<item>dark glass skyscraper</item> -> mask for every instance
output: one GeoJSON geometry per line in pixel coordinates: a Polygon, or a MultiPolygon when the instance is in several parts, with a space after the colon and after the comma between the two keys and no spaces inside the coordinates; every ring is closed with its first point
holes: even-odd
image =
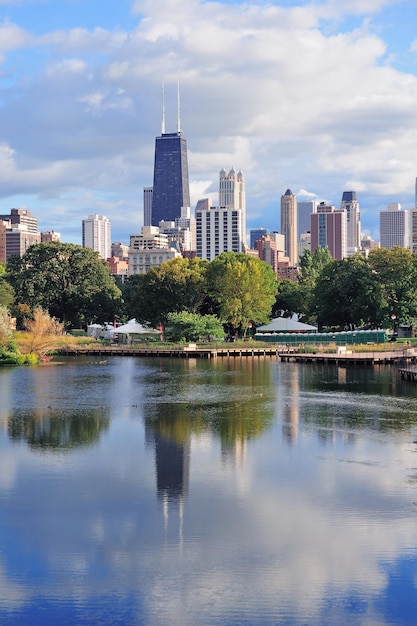
{"type": "Polygon", "coordinates": [[[190,207],[190,199],[187,148],[186,140],[181,131],[174,133],[162,133],[155,141],[155,152],[151,225],[158,226],[161,220],[173,221],[181,216],[181,207],[190,207]]]}

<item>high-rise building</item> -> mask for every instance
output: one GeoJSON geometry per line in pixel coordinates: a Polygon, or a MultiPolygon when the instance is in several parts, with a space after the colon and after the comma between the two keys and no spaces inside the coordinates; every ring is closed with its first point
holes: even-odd
{"type": "Polygon", "coordinates": [[[355,191],[344,191],[342,197],[340,208],[346,210],[347,226],[347,243],[348,253],[356,251],[360,249],[361,231],[359,203],[357,199],[357,195],[355,191]]]}
{"type": "Polygon", "coordinates": [[[145,274],[153,267],[158,267],[164,262],[182,255],[175,249],[169,246],[169,242],[168,235],[160,232],[159,227],[149,226],[143,226],[140,234],[131,235],[130,239],[128,269],[129,275],[141,274],[145,274]]]}
{"type": "Polygon", "coordinates": [[[410,248],[412,253],[417,253],[417,208],[410,209],[410,248]]]}
{"type": "Polygon", "coordinates": [[[143,190],[143,226],[150,226],[152,219],[152,207],[153,187],[145,187],[143,190]]]}
{"type": "Polygon", "coordinates": [[[190,198],[187,151],[187,142],[180,128],[179,97],[178,92],[178,112],[177,133],[165,133],[165,118],[164,91],[163,95],[162,128],[161,136],[156,137],[155,144],[154,175],[153,181],[151,225],[158,226],[160,221],[173,221],[181,216],[181,208],[190,206],[190,198]]]}
{"type": "Polygon", "coordinates": [[[262,237],[267,237],[268,233],[267,229],[263,228],[259,228],[257,229],[251,229],[249,233],[250,237],[250,249],[255,249],[255,245],[256,241],[262,237]]]}
{"type": "Polygon", "coordinates": [[[213,207],[209,197],[198,201],[195,212],[196,228],[196,251],[197,257],[211,261],[223,252],[234,252],[239,253],[245,250],[246,227],[245,222],[245,184],[242,172],[236,173],[233,167],[228,174],[222,168],[219,178],[219,206],[213,207]]]}
{"type": "Polygon", "coordinates": [[[13,208],[8,215],[0,215],[0,262],[6,263],[13,255],[22,256],[30,246],[41,242],[41,235],[38,230],[38,219],[32,215],[31,211],[24,209],[19,209],[13,208]]]}
{"type": "Polygon", "coordinates": [[[410,244],[409,239],[409,218],[408,211],[401,208],[401,204],[397,203],[389,203],[385,211],[380,211],[380,243],[382,248],[390,249],[395,246],[406,248],[408,248],[410,244]]]}
{"type": "Polygon", "coordinates": [[[49,231],[42,231],[41,234],[41,243],[46,243],[59,242],[61,241],[61,237],[60,233],[57,232],[52,230],[47,230],[49,231]]]}
{"type": "Polygon", "coordinates": [[[285,238],[285,253],[290,261],[290,265],[295,267],[298,262],[298,248],[297,243],[298,239],[297,218],[297,201],[295,196],[290,189],[287,189],[284,195],[281,196],[281,232],[285,238]]]}
{"type": "Polygon", "coordinates": [[[299,243],[302,235],[310,232],[311,224],[311,214],[317,211],[318,200],[308,200],[304,201],[297,201],[297,239],[299,243]]]}
{"type": "Polygon", "coordinates": [[[242,171],[237,172],[233,167],[228,173],[222,168],[219,174],[219,207],[230,209],[239,210],[242,224],[242,230],[244,241],[246,240],[246,204],[245,181],[242,171]]]}
{"type": "Polygon", "coordinates": [[[83,247],[90,248],[99,253],[100,258],[106,260],[111,257],[111,225],[110,220],[106,217],[95,214],[90,216],[82,221],[82,243],[83,247]]]}
{"type": "Polygon", "coordinates": [[[347,256],[347,230],[346,211],[343,209],[336,209],[333,205],[329,205],[322,201],[317,208],[317,213],[311,215],[311,252],[314,252],[319,247],[323,248],[327,246],[333,258],[341,260],[347,256]]]}

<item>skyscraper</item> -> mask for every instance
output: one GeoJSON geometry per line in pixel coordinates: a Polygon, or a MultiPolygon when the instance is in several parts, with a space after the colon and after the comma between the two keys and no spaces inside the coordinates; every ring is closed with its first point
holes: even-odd
{"type": "Polygon", "coordinates": [[[395,246],[406,248],[409,247],[409,220],[408,211],[401,208],[401,204],[397,203],[390,203],[385,211],[380,211],[380,243],[382,248],[390,249],[395,246]]]}
{"type": "Polygon", "coordinates": [[[150,226],[152,218],[152,205],[153,187],[144,187],[143,192],[143,226],[150,226]]]}
{"type": "Polygon", "coordinates": [[[355,191],[344,191],[342,197],[340,208],[346,210],[347,226],[347,246],[349,253],[355,249],[360,249],[361,235],[359,204],[356,193],[355,191]]]}
{"type": "Polygon", "coordinates": [[[307,200],[303,201],[297,202],[297,234],[298,244],[302,235],[310,232],[311,226],[311,214],[317,211],[318,200],[307,200]]]}
{"type": "Polygon", "coordinates": [[[329,205],[322,201],[317,208],[317,212],[311,215],[311,251],[313,252],[318,248],[328,247],[332,257],[335,259],[341,260],[347,256],[347,232],[346,211],[343,209],[336,209],[333,205],[329,205]]]}
{"type": "Polygon", "coordinates": [[[410,209],[410,248],[412,253],[417,253],[417,208],[410,209]]]}
{"type": "Polygon", "coordinates": [[[268,234],[268,233],[267,229],[263,228],[258,228],[256,229],[251,229],[250,232],[250,249],[255,249],[255,244],[257,240],[264,236],[265,238],[268,234]]]}
{"type": "Polygon", "coordinates": [[[297,204],[296,197],[289,188],[287,189],[284,195],[281,196],[281,232],[285,238],[285,254],[289,259],[290,265],[294,267],[298,263],[297,228],[297,204]]]}
{"type": "Polygon", "coordinates": [[[242,171],[237,172],[233,167],[228,173],[222,168],[219,174],[219,207],[230,209],[239,210],[242,224],[241,223],[242,235],[245,242],[246,235],[246,205],[245,182],[242,171]]]}
{"type": "Polygon", "coordinates": [[[197,257],[208,260],[212,260],[223,252],[243,252],[245,248],[246,227],[245,220],[245,184],[242,172],[237,173],[233,168],[228,174],[222,169],[219,176],[219,206],[213,207],[209,198],[203,199],[198,201],[195,212],[196,222],[196,249],[197,257]]]}
{"type": "Polygon", "coordinates": [[[180,127],[179,100],[179,91],[178,95],[178,110],[177,133],[165,133],[165,118],[164,91],[162,91],[162,129],[161,136],[155,138],[155,150],[151,225],[158,226],[160,221],[173,221],[181,216],[181,208],[190,206],[190,197],[188,167],[187,144],[180,127]]]}
{"type": "Polygon", "coordinates": [[[90,216],[82,221],[82,243],[83,247],[90,248],[99,253],[100,258],[106,260],[111,257],[111,227],[110,220],[106,217],[95,214],[90,216]]]}

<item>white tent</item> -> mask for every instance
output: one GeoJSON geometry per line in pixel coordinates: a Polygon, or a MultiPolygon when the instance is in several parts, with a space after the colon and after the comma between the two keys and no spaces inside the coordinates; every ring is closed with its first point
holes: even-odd
{"type": "Polygon", "coordinates": [[[257,333],[265,333],[288,332],[317,332],[317,327],[299,322],[292,318],[288,318],[280,317],[272,320],[269,324],[257,327],[257,333]]]}
{"type": "Polygon", "coordinates": [[[130,335],[155,335],[159,334],[159,331],[155,329],[145,327],[139,323],[135,319],[131,319],[125,324],[121,326],[114,329],[115,333],[129,336],[130,335]]]}

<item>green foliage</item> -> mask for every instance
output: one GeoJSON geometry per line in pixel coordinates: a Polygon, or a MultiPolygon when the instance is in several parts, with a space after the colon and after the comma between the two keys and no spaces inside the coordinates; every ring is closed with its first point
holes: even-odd
{"type": "Polygon", "coordinates": [[[111,275],[108,267],[93,250],[72,244],[54,243],[32,245],[22,257],[12,257],[7,266],[7,277],[15,292],[16,310],[21,305],[26,305],[31,310],[40,307],[69,327],[79,327],[95,321],[102,322],[111,320],[120,315],[122,308],[121,293],[111,275]]]}
{"type": "Polygon", "coordinates": [[[383,305],[383,297],[381,285],[374,275],[367,259],[358,254],[342,260],[336,260],[324,267],[316,282],[314,293],[314,306],[319,327],[328,326],[350,329],[365,325],[375,328],[380,327],[383,317],[382,311],[383,305]]]}
{"type": "Polygon", "coordinates": [[[218,339],[223,338],[225,334],[223,328],[221,321],[214,315],[201,315],[184,311],[177,313],[169,313],[167,317],[168,325],[166,329],[166,336],[169,341],[179,342],[184,341],[198,341],[204,339],[210,340],[215,338],[218,339]]]}
{"type": "Polygon", "coordinates": [[[313,253],[306,249],[300,259],[300,265],[299,269],[298,282],[300,289],[300,309],[297,311],[300,315],[300,320],[310,323],[317,323],[315,311],[314,292],[317,281],[325,267],[334,262],[328,247],[318,247],[313,253]]]}
{"type": "Polygon", "coordinates": [[[276,297],[277,287],[275,273],[269,265],[258,259],[242,253],[238,254],[230,252],[221,254],[211,262],[208,271],[208,293],[218,305],[219,316],[235,329],[239,328],[245,337],[249,322],[259,325],[268,321],[276,297]]]}
{"type": "Polygon", "coordinates": [[[299,314],[303,309],[304,294],[300,284],[288,279],[282,279],[278,283],[276,299],[272,309],[272,317],[290,317],[294,314],[299,314]]]}
{"type": "Polygon", "coordinates": [[[159,267],[153,268],[145,274],[130,277],[126,283],[123,291],[127,305],[128,316],[153,327],[166,326],[169,313],[185,311],[196,313],[204,301],[206,293],[205,284],[205,279],[208,263],[200,259],[193,259],[175,258],[164,263],[159,267]]]}
{"type": "Polygon", "coordinates": [[[7,280],[5,274],[0,271],[0,305],[6,306],[6,307],[10,308],[14,301],[14,291],[12,287],[7,280]]]}
{"type": "Polygon", "coordinates": [[[369,255],[369,263],[372,271],[382,287],[383,293],[382,314],[384,324],[388,327],[392,325],[391,315],[396,314],[396,323],[408,323],[417,316],[417,256],[412,254],[409,249],[394,247],[388,250],[382,248],[371,251],[369,255]]]}

